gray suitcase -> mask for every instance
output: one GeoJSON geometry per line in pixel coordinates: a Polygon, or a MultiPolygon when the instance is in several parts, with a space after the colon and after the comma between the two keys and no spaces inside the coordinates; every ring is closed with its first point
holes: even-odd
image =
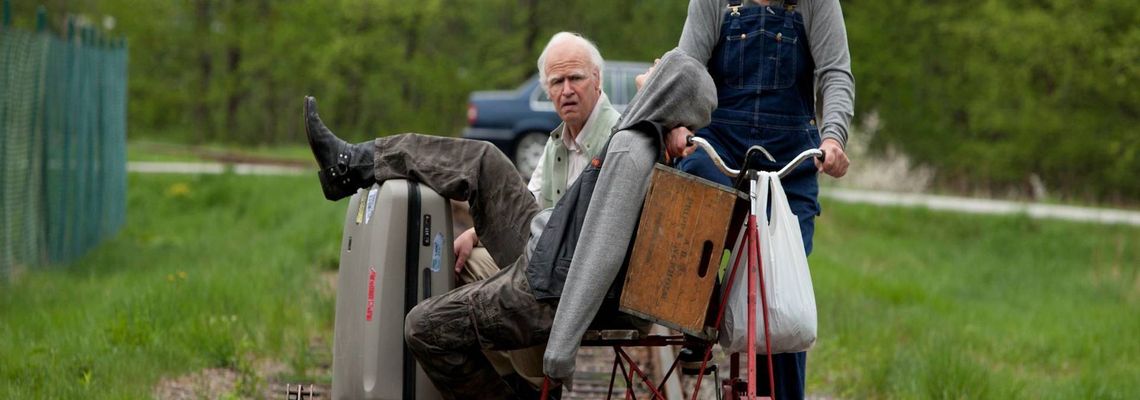
{"type": "Polygon", "coordinates": [[[429,400],[442,398],[403,344],[403,318],[411,307],[426,298],[444,293],[455,287],[452,219],[449,201],[426,186],[406,180],[390,180],[353,195],[348,206],[342,240],[336,299],[332,393],[334,399],[382,399],[429,400]]]}

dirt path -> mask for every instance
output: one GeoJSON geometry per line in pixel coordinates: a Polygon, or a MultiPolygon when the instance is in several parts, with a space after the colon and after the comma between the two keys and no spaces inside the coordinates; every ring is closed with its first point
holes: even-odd
{"type": "MultiPolygon", "coordinates": [[[[820,192],[823,197],[843,202],[889,206],[920,207],[939,210],[979,214],[1008,215],[1025,214],[1032,218],[1065,220],[1106,224],[1121,224],[1140,226],[1140,212],[1120,209],[1070,206],[1028,202],[1021,202],[897,192],[835,188],[825,188],[820,192]]],[[[228,171],[240,175],[302,175],[310,172],[311,168],[293,165],[249,163],[197,162],[129,162],[128,171],[134,173],[220,174],[228,171]]]]}
{"type": "Polygon", "coordinates": [[[889,206],[921,207],[933,210],[939,210],[978,214],[1009,215],[1025,214],[1032,218],[1043,219],[1053,219],[1106,224],[1120,224],[1140,226],[1140,212],[1119,209],[1083,207],[1026,202],[1020,202],[908,193],[832,188],[821,190],[821,196],[843,202],[889,206]]]}

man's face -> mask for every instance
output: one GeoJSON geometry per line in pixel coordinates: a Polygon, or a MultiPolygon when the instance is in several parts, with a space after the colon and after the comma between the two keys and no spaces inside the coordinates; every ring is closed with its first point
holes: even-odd
{"type": "Polygon", "coordinates": [[[580,132],[601,95],[601,83],[599,72],[590,60],[588,52],[579,44],[571,42],[563,42],[550,49],[545,62],[546,82],[549,96],[552,100],[558,115],[574,133],[580,132]]]}

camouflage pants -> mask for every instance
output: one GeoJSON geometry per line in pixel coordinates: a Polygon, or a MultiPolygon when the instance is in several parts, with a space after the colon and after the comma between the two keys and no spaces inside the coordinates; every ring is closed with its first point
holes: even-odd
{"type": "Polygon", "coordinates": [[[511,161],[492,144],[481,141],[415,134],[403,134],[374,139],[374,175],[377,183],[392,179],[408,179],[423,183],[445,198],[468,202],[476,231],[481,241],[498,265],[510,265],[523,253],[530,234],[529,222],[541,209],[511,161]]]}
{"type": "Polygon", "coordinates": [[[555,304],[538,302],[531,293],[525,274],[527,260],[524,249],[530,236],[530,221],[539,210],[539,206],[509,159],[487,142],[411,134],[379,138],[374,141],[375,179],[380,182],[390,179],[411,179],[425,184],[446,198],[469,202],[476,231],[497,265],[509,265],[486,279],[460,287],[448,293],[428,299],[413,308],[405,318],[405,341],[418,362],[440,392],[448,399],[495,399],[514,398],[514,394],[485,356],[483,350],[518,350],[546,343],[555,313],[555,304]]]}
{"type": "MultiPolygon", "coordinates": [[[[519,350],[505,351],[484,350],[483,352],[500,376],[516,374],[536,391],[540,389],[545,377],[543,369],[543,358],[546,348],[546,343],[539,345],[519,350]]],[[[501,270],[484,247],[475,247],[467,259],[466,266],[461,272],[458,278],[461,285],[472,283],[487,279],[501,270]]]]}
{"type": "Polygon", "coordinates": [[[484,355],[483,350],[517,350],[545,343],[549,335],[555,313],[555,304],[537,301],[531,293],[525,276],[526,258],[525,253],[514,263],[487,279],[463,286],[443,295],[431,298],[414,307],[405,319],[405,340],[421,366],[447,399],[506,399],[515,397],[484,355]]]}

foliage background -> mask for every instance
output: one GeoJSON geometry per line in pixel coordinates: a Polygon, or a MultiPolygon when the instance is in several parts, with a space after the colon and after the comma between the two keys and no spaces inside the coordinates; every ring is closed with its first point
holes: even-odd
{"type": "MultiPolygon", "coordinates": [[[[480,0],[476,2],[369,0],[289,1],[188,0],[166,1],[108,0],[47,0],[52,27],[62,27],[64,11],[101,25],[108,15],[117,21],[111,33],[128,37],[131,45],[130,122],[131,136],[197,143],[275,144],[301,142],[300,97],[309,93],[319,97],[329,124],[355,140],[412,130],[455,136],[463,123],[466,96],[473,90],[512,88],[535,71],[534,61],[549,35],[560,30],[579,31],[597,42],[608,60],[650,60],[676,44],[687,7],[687,1],[531,0],[480,0]]],[[[937,171],[935,180],[945,188],[966,191],[1029,193],[1031,179],[1041,179],[1054,195],[1086,201],[1135,202],[1140,193],[1136,172],[1140,170],[1140,89],[1140,3],[1109,0],[997,0],[961,1],[845,0],[844,7],[857,85],[857,121],[873,112],[882,123],[872,141],[872,150],[897,149],[937,171]]],[[[34,0],[13,4],[17,24],[30,24],[34,0]]]]}

